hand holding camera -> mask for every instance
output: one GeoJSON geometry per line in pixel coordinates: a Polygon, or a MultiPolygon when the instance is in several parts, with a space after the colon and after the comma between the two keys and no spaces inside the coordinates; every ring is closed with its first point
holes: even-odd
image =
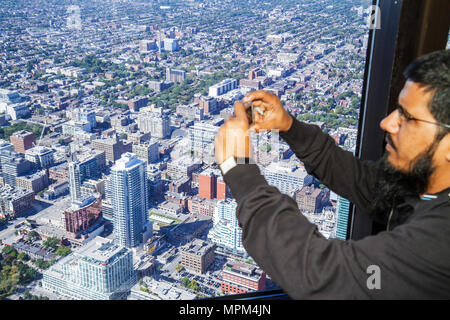
{"type": "Polygon", "coordinates": [[[293,118],[289,114],[284,108],[278,97],[270,93],[262,90],[251,92],[251,93],[243,99],[244,104],[247,108],[246,110],[250,125],[250,130],[252,129],[258,132],[261,130],[273,130],[277,129],[280,131],[288,131],[293,122],[293,118]]]}

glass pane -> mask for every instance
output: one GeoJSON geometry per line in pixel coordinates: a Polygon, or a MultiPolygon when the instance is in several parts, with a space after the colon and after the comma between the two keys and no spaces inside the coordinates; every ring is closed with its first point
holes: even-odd
{"type": "MultiPolygon", "coordinates": [[[[265,89],[279,96],[287,110],[299,120],[318,125],[346,150],[355,151],[369,27],[378,27],[369,0],[239,1],[141,1],[137,0],[75,1],[43,1],[5,0],[0,7],[0,130],[3,192],[20,197],[21,206],[5,206],[0,213],[0,240],[9,245],[2,254],[29,261],[28,290],[24,293],[13,288],[5,295],[12,299],[42,297],[54,299],[191,299],[272,289],[278,287],[252,259],[242,246],[240,229],[235,218],[236,204],[215,163],[212,143],[219,128],[233,111],[233,103],[255,89],[265,89]],[[34,272],[44,274],[35,280],[34,272]]],[[[307,172],[286,143],[270,133],[253,135],[252,140],[258,165],[269,183],[295,199],[303,214],[318,227],[324,237],[345,239],[349,218],[349,202],[334,193],[307,172]]]]}
{"type": "Polygon", "coordinates": [[[449,31],[449,35],[447,44],[446,49],[450,49],[450,29],[449,31]]]}

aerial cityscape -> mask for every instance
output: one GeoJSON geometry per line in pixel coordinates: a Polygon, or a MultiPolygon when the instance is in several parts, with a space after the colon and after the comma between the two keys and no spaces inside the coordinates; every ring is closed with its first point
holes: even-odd
{"type": "MultiPolygon", "coordinates": [[[[233,105],[253,90],[263,89],[278,96],[289,113],[302,121],[316,124],[346,150],[355,153],[368,39],[371,1],[367,0],[204,0],[36,0],[0,0],[0,299],[23,300],[193,300],[279,288],[246,252],[241,241],[242,232],[235,216],[237,204],[225,183],[214,157],[213,142],[220,127],[233,113],[233,105]]],[[[308,173],[287,144],[275,132],[259,132],[251,135],[255,160],[269,183],[294,199],[301,211],[327,239],[346,239],[350,204],[308,173]]]]}

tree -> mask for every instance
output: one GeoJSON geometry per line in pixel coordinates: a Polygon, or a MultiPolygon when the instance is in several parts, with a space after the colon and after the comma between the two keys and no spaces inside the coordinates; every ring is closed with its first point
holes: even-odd
{"type": "Polygon", "coordinates": [[[126,133],[122,133],[119,135],[119,139],[122,140],[128,139],[127,138],[127,134],[126,133]]]}
{"type": "Polygon", "coordinates": [[[18,254],[17,258],[20,260],[24,261],[28,261],[30,259],[28,255],[24,252],[22,252],[18,254]]]}
{"type": "Polygon", "coordinates": [[[2,253],[5,255],[11,256],[15,256],[17,253],[16,249],[14,247],[10,246],[6,246],[2,249],[2,253]]]}
{"type": "Polygon", "coordinates": [[[188,277],[184,277],[182,280],[182,284],[184,287],[188,287],[190,282],[189,278],[188,277]]]}
{"type": "Polygon", "coordinates": [[[183,266],[180,264],[179,263],[176,267],[176,270],[178,274],[182,269],[183,271],[183,266]]]}
{"type": "Polygon", "coordinates": [[[61,245],[62,246],[59,246],[55,253],[56,254],[60,256],[66,256],[70,254],[71,253],[71,249],[65,246],[61,245]]]}
{"type": "Polygon", "coordinates": [[[200,289],[196,281],[195,280],[191,280],[189,284],[189,288],[195,291],[199,291],[200,289]]]}
{"type": "Polygon", "coordinates": [[[44,247],[51,248],[53,248],[55,250],[57,249],[60,242],[61,241],[57,238],[53,237],[48,237],[43,243],[44,247]]]}

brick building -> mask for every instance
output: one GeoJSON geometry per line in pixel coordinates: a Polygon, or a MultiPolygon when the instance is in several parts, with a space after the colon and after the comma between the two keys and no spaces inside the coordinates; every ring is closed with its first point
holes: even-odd
{"type": "Polygon", "coordinates": [[[72,207],[64,211],[65,230],[70,233],[75,237],[78,234],[88,229],[98,222],[102,215],[102,205],[101,198],[96,199],[92,197],[82,203],[78,204],[72,204],[72,207]]]}
{"type": "Polygon", "coordinates": [[[221,289],[227,294],[237,294],[250,292],[255,291],[265,290],[266,286],[266,274],[260,269],[252,265],[247,264],[243,263],[233,262],[227,262],[222,271],[222,276],[221,289]]]}
{"type": "Polygon", "coordinates": [[[30,132],[23,130],[16,132],[10,136],[10,142],[14,147],[14,151],[20,153],[24,154],[26,150],[27,150],[33,147],[36,142],[36,140],[34,134],[30,132]]]}

